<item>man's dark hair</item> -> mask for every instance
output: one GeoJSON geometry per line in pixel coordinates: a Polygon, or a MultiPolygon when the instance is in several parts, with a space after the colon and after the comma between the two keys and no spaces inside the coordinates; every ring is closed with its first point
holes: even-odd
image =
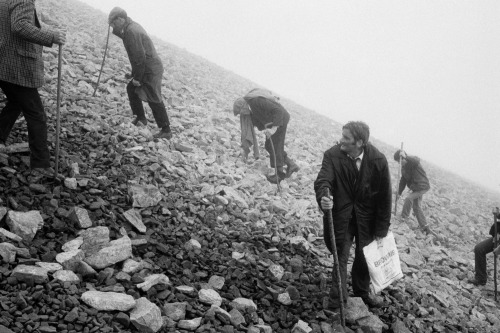
{"type": "Polygon", "coordinates": [[[398,162],[400,161],[401,150],[399,149],[395,152],[394,156],[394,160],[398,162]]]}
{"type": "Polygon", "coordinates": [[[341,128],[343,129],[347,129],[350,131],[354,138],[356,142],[360,139],[363,143],[363,147],[364,145],[365,147],[368,142],[370,134],[369,126],[365,123],[360,121],[350,121],[341,128]]]}

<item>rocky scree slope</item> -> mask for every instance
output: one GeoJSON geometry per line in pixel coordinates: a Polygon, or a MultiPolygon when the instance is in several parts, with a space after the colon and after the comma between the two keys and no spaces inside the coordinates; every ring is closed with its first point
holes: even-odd
{"type": "MultiPolygon", "coordinates": [[[[55,181],[30,178],[28,153],[12,151],[0,154],[0,257],[0,332],[121,332],[133,331],[190,332],[332,332],[331,314],[322,308],[329,288],[332,259],[323,244],[321,218],[315,202],[312,185],[320,166],[323,152],[340,138],[341,125],[283,98],[283,103],[292,116],[287,137],[287,151],[301,165],[301,171],[282,183],[283,192],[277,195],[275,185],[269,184],[262,174],[269,171],[267,157],[242,163],[239,146],[239,121],[230,110],[234,99],[257,85],[201,58],[155,38],[155,44],[165,66],[163,93],[175,136],[171,141],[153,141],[154,120],[146,127],[132,127],[125,87],[129,64],[120,40],[112,37],[97,97],[91,98],[106,40],[106,15],[76,1],[47,1],[39,3],[45,18],[68,27],[68,42],[64,48],[60,178],[55,181]],[[119,299],[110,311],[105,303],[114,293],[96,301],[94,292],[116,293],[133,299],[119,299]],[[38,226],[26,233],[16,227],[16,220],[38,226]],[[24,271],[41,265],[42,272],[24,271]]],[[[500,326],[498,305],[493,301],[493,284],[479,289],[467,283],[474,270],[472,248],[477,241],[485,238],[492,221],[491,209],[499,203],[499,197],[424,161],[433,188],[425,197],[424,210],[439,238],[421,234],[414,219],[405,225],[394,217],[391,229],[396,237],[405,277],[381,293],[386,306],[361,315],[350,313],[349,330],[365,332],[497,332],[500,326]]],[[[57,72],[57,48],[45,49],[46,83],[41,92],[48,113],[51,142],[55,142],[55,103],[57,72]]],[[[8,142],[12,148],[28,139],[23,119],[16,126],[8,142]]],[[[397,165],[391,157],[396,148],[371,140],[387,155],[395,189],[397,165]]]]}

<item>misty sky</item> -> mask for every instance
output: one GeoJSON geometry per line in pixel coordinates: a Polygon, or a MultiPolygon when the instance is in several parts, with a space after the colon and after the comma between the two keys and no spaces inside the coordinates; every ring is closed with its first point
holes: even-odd
{"type": "Polygon", "coordinates": [[[362,120],[369,124],[373,136],[397,147],[403,142],[408,153],[418,156],[500,192],[500,1],[436,0],[391,1],[273,0],[142,0],[84,0],[88,4],[107,13],[115,6],[122,7],[151,34],[201,56],[301,104],[342,123],[352,120],[362,120]]]}

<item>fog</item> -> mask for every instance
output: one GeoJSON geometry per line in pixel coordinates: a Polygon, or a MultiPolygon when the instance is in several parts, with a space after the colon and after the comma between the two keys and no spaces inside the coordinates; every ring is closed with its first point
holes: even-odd
{"type": "Polygon", "coordinates": [[[398,148],[403,141],[406,151],[494,190],[500,191],[500,22],[500,2],[454,0],[372,1],[220,0],[85,0],[88,4],[107,13],[115,6],[120,6],[152,35],[183,48],[268,88],[277,93],[342,123],[352,120],[363,120],[370,126],[372,136],[398,148]]]}

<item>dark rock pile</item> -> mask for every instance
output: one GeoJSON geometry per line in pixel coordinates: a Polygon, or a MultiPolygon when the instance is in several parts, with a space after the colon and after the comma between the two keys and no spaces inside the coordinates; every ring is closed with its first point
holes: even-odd
{"type": "MultiPolygon", "coordinates": [[[[283,98],[283,103],[292,115],[287,140],[289,154],[300,163],[301,171],[282,183],[281,195],[263,174],[270,171],[266,156],[243,164],[239,147],[239,121],[230,110],[234,99],[254,87],[253,83],[163,41],[154,40],[166,68],[162,93],[172,122],[173,140],[153,140],[154,125],[133,127],[123,77],[129,70],[129,63],[120,40],[111,36],[108,56],[96,98],[92,98],[106,37],[106,15],[78,2],[49,0],[39,3],[45,18],[68,27],[68,42],[64,47],[63,64],[60,175],[56,180],[30,177],[26,127],[23,119],[17,123],[8,142],[9,150],[0,154],[0,332],[317,332],[335,332],[340,328],[331,326],[333,314],[323,308],[329,288],[332,260],[323,243],[321,217],[316,205],[312,184],[319,169],[323,152],[338,139],[341,125],[283,98]]],[[[368,309],[357,298],[350,299],[347,311],[348,332],[499,332],[500,311],[493,299],[493,282],[479,289],[466,282],[473,276],[473,245],[485,237],[492,222],[491,210],[499,201],[500,197],[430,164],[424,163],[433,187],[425,199],[424,210],[439,238],[421,234],[414,219],[408,225],[392,219],[405,277],[383,292],[384,308],[368,309]]],[[[57,73],[57,48],[45,49],[46,84],[41,91],[48,114],[50,139],[55,142],[55,100],[57,73]]],[[[388,156],[395,185],[398,165],[391,158],[395,148],[372,140],[388,156]]]]}

